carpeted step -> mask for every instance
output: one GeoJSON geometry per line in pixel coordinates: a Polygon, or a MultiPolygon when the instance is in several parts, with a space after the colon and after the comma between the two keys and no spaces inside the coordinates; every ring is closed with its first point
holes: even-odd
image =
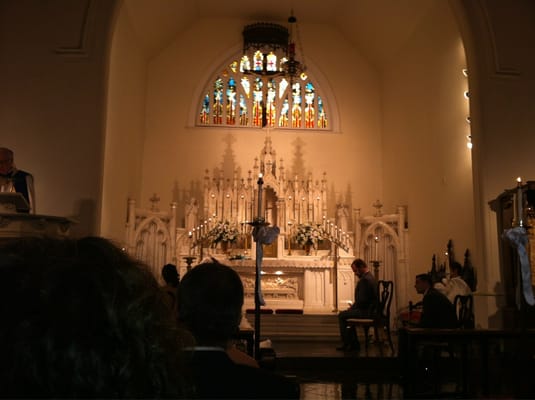
{"type": "MultiPolygon", "coordinates": [[[[272,338],[290,340],[337,340],[339,337],[339,332],[337,315],[333,314],[308,314],[304,315],[294,314],[260,314],[260,329],[261,337],[266,338],[272,338]]],[[[248,314],[246,319],[254,326],[255,315],[248,314]]]]}

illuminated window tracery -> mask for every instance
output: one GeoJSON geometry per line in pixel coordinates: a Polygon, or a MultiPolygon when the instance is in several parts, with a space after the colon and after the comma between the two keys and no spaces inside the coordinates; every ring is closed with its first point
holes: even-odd
{"type": "MultiPolygon", "coordinates": [[[[260,77],[243,73],[243,66],[252,64],[250,60],[245,56],[239,61],[232,61],[227,68],[219,72],[202,96],[198,112],[197,125],[205,126],[252,127],[257,128],[268,127],[272,128],[330,130],[328,107],[311,79],[306,75],[296,78],[291,81],[283,76],[271,77],[260,77]]],[[[265,65],[263,53],[256,52],[252,61],[255,70],[265,68],[270,71],[277,71],[277,58],[272,54],[267,54],[265,65]]]]}

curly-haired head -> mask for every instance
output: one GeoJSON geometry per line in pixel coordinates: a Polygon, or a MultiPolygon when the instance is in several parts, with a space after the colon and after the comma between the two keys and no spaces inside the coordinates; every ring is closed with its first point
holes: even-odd
{"type": "Polygon", "coordinates": [[[0,358],[3,364],[0,380],[2,396],[32,397],[175,397],[183,395],[186,387],[179,361],[181,346],[177,327],[156,281],[147,269],[106,239],[89,237],[81,240],[33,238],[11,241],[0,246],[0,310],[2,322],[0,329],[0,358]]]}

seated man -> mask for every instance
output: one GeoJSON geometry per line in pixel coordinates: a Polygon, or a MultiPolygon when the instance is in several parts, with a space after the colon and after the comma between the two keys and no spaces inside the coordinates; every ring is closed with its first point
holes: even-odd
{"type": "Polygon", "coordinates": [[[291,380],[263,369],[245,365],[232,360],[227,351],[232,338],[237,331],[241,320],[244,295],[243,285],[239,276],[232,268],[215,262],[208,262],[195,267],[185,274],[180,284],[178,308],[179,318],[192,333],[197,342],[197,346],[189,349],[189,362],[187,363],[196,386],[196,398],[275,398],[298,399],[300,394],[299,386],[291,380]]]}
{"type": "Polygon", "coordinates": [[[429,274],[420,274],[416,276],[415,283],[415,287],[418,294],[423,294],[422,307],[422,312],[419,326],[425,328],[457,328],[457,318],[455,310],[452,303],[448,299],[448,298],[436,289],[432,287],[432,280],[429,274]]]}
{"type": "Polygon", "coordinates": [[[378,299],[377,282],[367,265],[362,259],[355,259],[351,265],[354,274],[358,276],[359,280],[355,289],[355,301],[348,310],[340,312],[338,316],[340,334],[342,341],[342,346],[336,349],[340,351],[358,351],[360,347],[357,333],[354,327],[347,327],[347,319],[352,318],[366,318],[370,316],[377,304],[378,299]]]}
{"type": "Polygon", "coordinates": [[[457,295],[465,296],[472,293],[470,288],[461,276],[462,274],[462,268],[461,264],[457,262],[453,262],[450,267],[450,278],[448,279],[445,278],[440,282],[435,283],[434,288],[441,292],[443,294],[447,296],[449,300],[453,303],[457,295]]]}
{"type": "Polygon", "coordinates": [[[149,270],[105,239],[91,237],[75,240],[28,238],[0,242],[0,313],[2,320],[0,327],[0,356],[2,360],[0,383],[2,397],[20,398],[144,398],[189,396],[191,392],[184,378],[185,374],[180,360],[182,355],[176,322],[165,302],[165,297],[149,270]]]}

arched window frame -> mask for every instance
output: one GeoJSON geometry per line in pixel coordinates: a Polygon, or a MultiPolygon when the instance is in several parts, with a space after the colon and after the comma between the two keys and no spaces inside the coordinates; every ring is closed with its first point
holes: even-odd
{"type": "Polygon", "coordinates": [[[243,74],[239,69],[241,54],[236,54],[219,67],[210,77],[201,92],[195,107],[194,126],[199,127],[234,128],[262,129],[264,127],[275,129],[298,131],[335,132],[338,124],[337,111],[331,92],[320,87],[315,73],[308,70],[306,81],[296,77],[293,83],[300,83],[299,93],[295,93],[291,83],[284,77],[264,78],[261,83],[256,81],[256,76],[249,74],[243,74]],[[274,125],[263,126],[259,119],[262,114],[260,108],[265,106],[270,107],[271,104],[266,95],[264,86],[271,86],[271,79],[275,80],[276,84],[273,90],[275,94],[275,114],[266,112],[266,120],[272,120],[274,125]],[[309,83],[313,84],[314,94],[312,102],[314,114],[314,124],[307,123],[306,114],[309,110],[306,105],[310,100],[311,96],[309,83]],[[326,122],[324,127],[318,127],[318,116],[323,111],[326,116],[326,122]],[[256,107],[258,111],[255,115],[255,85],[258,93],[258,86],[262,86],[262,103],[259,103],[259,94],[256,95],[256,107]],[[298,106],[302,107],[300,111],[301,116],[300,123],[292,122],[292,112],[299,113],[298,106]],[[243,78],[247,78],[249,83],[249,93],[241,83],[243,78]],[[286,118],[286,111],[288,115],[287,126],[280,126],[279,120],[286,118]],[[287,82],[281,97],[279,90],[284,78],[287,82]],[[215,93],[215,83],[220,79],[222,83],[215,93]],[[231,91],[229,85],[229,81],[232,77],[235,85],[231,91]],[[203,107],[206,112],[203,120],[203,107]]]}

